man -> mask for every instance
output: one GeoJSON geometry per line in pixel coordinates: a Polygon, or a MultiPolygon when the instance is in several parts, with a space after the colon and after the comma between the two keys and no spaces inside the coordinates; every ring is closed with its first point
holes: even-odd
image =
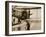
{"type": "Polygon", "coordinates": [[[26,10],[22,12],[21,20],[27,23],[26,26],[27,27],[26,30],[30,30],[30,25],[28,21],[26,20],[27,18],[27,14],[26,10]]]}

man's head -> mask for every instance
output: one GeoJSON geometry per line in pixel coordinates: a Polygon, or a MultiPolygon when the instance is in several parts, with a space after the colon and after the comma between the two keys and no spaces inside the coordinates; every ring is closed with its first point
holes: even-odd
{"type": "Polygon", "coordinates": [[[27,19],[27,13],[28,12],[24,11],[22,13],[21,19],[23,20],[27,19]]]}

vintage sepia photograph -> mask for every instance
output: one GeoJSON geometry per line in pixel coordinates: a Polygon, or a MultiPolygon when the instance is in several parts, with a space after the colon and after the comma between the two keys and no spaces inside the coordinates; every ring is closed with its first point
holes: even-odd
{"type": "Polygon", "coordinates": [[[37,7],[25,6],[14,6],[13,4],[12,9],[12,31],[19,31],[23,30],[21,31],[28,30],[40,30],[41,28],[41,7],[37,7]]]}
{"type": "Polygon", "coordinates": [[[40,33],[44,33],[45,31],[44,31],[45,29],[44,19],[45,17],[44,14],[45,12],[44,11],[45,9],[44,8],[45,8],[45,4],[44,3],[33,3],[33,2],[31,3],[31,2],[25,2],[25,3],[24,2],[16,2],[14,1],[12,2],[12,1],[11,2],[6,2],[6,5],[7,6],[6,9],[7,11],[6,11],[7,13],[6,14],[7,14],[7,18],[6,19],[7,19],[7,25],[6,25],[7,28],[6,30],[7,31],[6,34],[12,35],[12,34],[14,35],[17,34],[18,36],[19,34],[38,34],[38,33],[40,34],[40,33]],[[8,31],[7,30],[8,30],[8,31]]]}

